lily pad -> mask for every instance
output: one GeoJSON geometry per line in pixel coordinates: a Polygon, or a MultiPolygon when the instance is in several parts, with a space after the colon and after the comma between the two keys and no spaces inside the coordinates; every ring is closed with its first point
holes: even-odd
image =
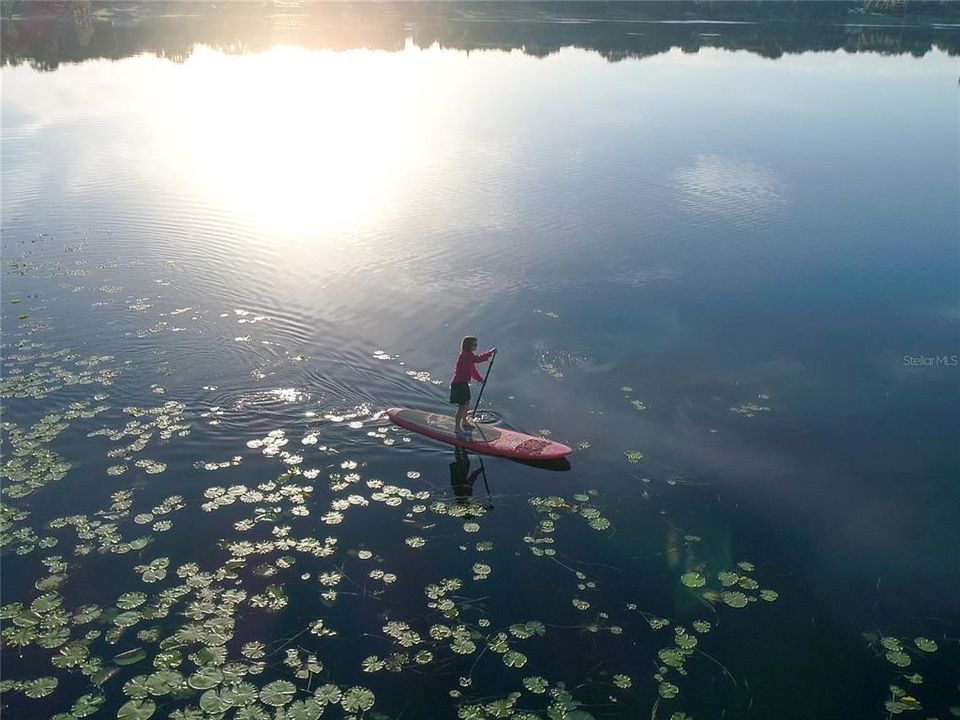
{"type": "Polygon", "coordinates": [[[129,701],[119,708],[117,715],[117,720],[147,720],[152,717],[156,709],[155,701],[149,700],[133,700],[129,701]]]}
{"type": "Polygon", "coordinates": [[[141,661],[147,657],[147,652],[142,648],[134,648],[136,649],[126,651],[115,656],[113,661],[116,665],[123,666],[127,666],[135,664],[141,661]]]}
{"type": "Polygon", "coordinates": [[[908,667],[911,663],[911,657],[902,651],[888,651],[886,654],[886,659],[891,663],[899,667],[908,667]]]}
{"type": "Polygon", "coordinates": [[[325,684],[317,689],[314,694],[316,699],[323,704],[335,704],[340,702],[341,692],[337,686],[330,684],[325,684]]]}
{"type": "Polygon", "coordinates": [[[52,693],[58,685],[58,678],[50,677],[43,677],[25,682],[22,687],[23,692],[30,698],[39,698],[44,697],[52,693]]]}
{"type": "Polygon", "coordinates": [[[729,571],[720,571],[717,576],[720,582],[723,587],[729,587],[737,583],[739,577],[737,573],[729,571]]]}
{"type": "Polygon", "coordinates": [[[214,689],[206,690],[200,697],[199,704],[201,709],[206,713],[212,715],[218,715],[227,711],[230,707],[229,703],[214,689]]]}
{"type": "Polygon", "coordinates": [[[268,684],[261,689],[260,696],[261,701],[268,705],[275,707],[281,707],[291,702],[296,691],[296,687],[288,681],[282,680],[277,680],[268,684]]]}
{"type": "Polygon", "coordinates": [[[725,591],[720,595],[723,602],[729,606],[735,608],[741,608],[746,607],[749,601],[746,595],[738,591],[725,591]]]}
{"type": "Polygon", "coordinates": [[[370,690],[360,686],[356,686],[348,689],[343,695],[341,699],[341,704],[343,708],[349,712],[362,712],[371,709],[375,702],[375,694],[370,690]]]}
{"type": "Polygon", "coordinates": [[[527,661],[527,657],[522,653],[511,650],[503,654],[503,661],[506,666],[511,667],[523,667],[527,661]]]}
{"type": "Polygon", "coordinates": [[[532,676],[523,679],[523,685],[531,692],[535,694],[542,694],[548,689],[549,685],[548,681],[544,678],[540,676],[532,676]]]}
{"type": "Polygon", "coordinates": [[[219,668],[212,666],[207,666],[199,669],[197,672],[190,676],[187,682],[190,687],[197,690],[207,690],[215,687],[223,682],[223,672],[219,668]]]}
{"type": "Polygon", "coordinates": [[[661,682],[658,687],[659,695],[667,700],[675,697],[679,694],[679,689],[676,685],[669,682],[661,682]]]}
{"type": "Polygon", "coordinates": [[[183,682],[183,678],[181,674],[173,670],[160,670],[148,676],[145,685],[152,696],[162,696],[170,693],[177,689],[183,682]]]}
{"type": "Polygon", "coordinates": [[[88,693],[80,696],[73,704],[70,714],[77,718],[82,718],[92,715],[97,712],[104,703],[105,699],[103,695],[92,694],[88,693]]]}

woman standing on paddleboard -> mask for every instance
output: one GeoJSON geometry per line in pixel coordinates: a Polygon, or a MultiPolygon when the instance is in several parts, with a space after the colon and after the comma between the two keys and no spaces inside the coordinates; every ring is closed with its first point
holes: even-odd
{"type": "Polygon", "coordinates": [[[458,406],[456,417],[456,432],[466,432],[473,429],[474,425],[466,419],[470,401],[470,392],[469,383],[471,379],[482,382],[483,378],[476,369],[476,364],[488,361],[496,352],[495,347],[488,351],[479,355],[474,353],[478,345],[478,339],[474,336],[465,336],[462,341],[460,354],[457,359],[453,378],[451,382],[450,402],[458,406]]]}

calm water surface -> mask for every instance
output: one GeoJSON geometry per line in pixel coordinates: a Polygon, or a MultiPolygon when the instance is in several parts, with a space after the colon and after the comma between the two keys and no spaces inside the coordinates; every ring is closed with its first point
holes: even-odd
{"type": "Polygon", "coordinates": [[[127,717],[220,717],[316,717],[315,690],[330,701],[324,716],[419,718],[534,716],[564,718],[886,718],[894,684],[933,718],[960,712],[960,538],[958,158],[957,56],[810,51],[771,59],[713,46],[611,62],[592,50],[566,47],[546,57],[444,46],[327,50],[270,42],[257,52],[201,45],[175,62],[148,52],[37,69],[25,64],[3,67],[3,130],[4,714],[16,718],[83,716],[83,694],[108,718],[132,698],[127,717]],[[500,349],[483,401],[508,426],[553,437],[576,448],[564,473],[488,458],[467,502],[451,488],[451,449],[391,427],[381,411],[392,405],[442,409],[459,340],[467,332],[500,349]]]}

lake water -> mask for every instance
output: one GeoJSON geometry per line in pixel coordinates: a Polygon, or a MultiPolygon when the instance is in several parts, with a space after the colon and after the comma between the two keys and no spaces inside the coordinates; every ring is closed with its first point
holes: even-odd
{"type": "Polygon", "coordinates": [[[807,26],[712,17],[566,17],[564,7],[524,6],[507,10],[354,7],[232,16],[99,11],[79,3],[62,14],[5,17],[2,117],[3,703],[5,718],[160,717],[570,718],[792,718],[947,717],[960,714],[960,436],[960,294],[957,27],[953,18],[833,15],[807,26]],[[467,470],[448,447],[393,427],[383,413],[391,405],[445,410],[451,369],[464,334],[500,349],[482,401],[508,427],[550,436],[575,448],[565,473],[487,457],[467,470]]]}

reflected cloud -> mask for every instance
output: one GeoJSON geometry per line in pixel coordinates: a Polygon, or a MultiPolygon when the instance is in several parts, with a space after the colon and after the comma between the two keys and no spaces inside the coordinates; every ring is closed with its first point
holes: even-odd
{"type": "Polygon", "coordinates": [[[749,225],[761,221],[771,213],[783,207],[786,201],[784,183],[776,172],[749,162],[731,159],[712,154],[698,156],[693,165],[676,170],[671,180],[679,195],[678,201],[681,206],[692,212],[717,216],[738,224],[749,225]]]}

